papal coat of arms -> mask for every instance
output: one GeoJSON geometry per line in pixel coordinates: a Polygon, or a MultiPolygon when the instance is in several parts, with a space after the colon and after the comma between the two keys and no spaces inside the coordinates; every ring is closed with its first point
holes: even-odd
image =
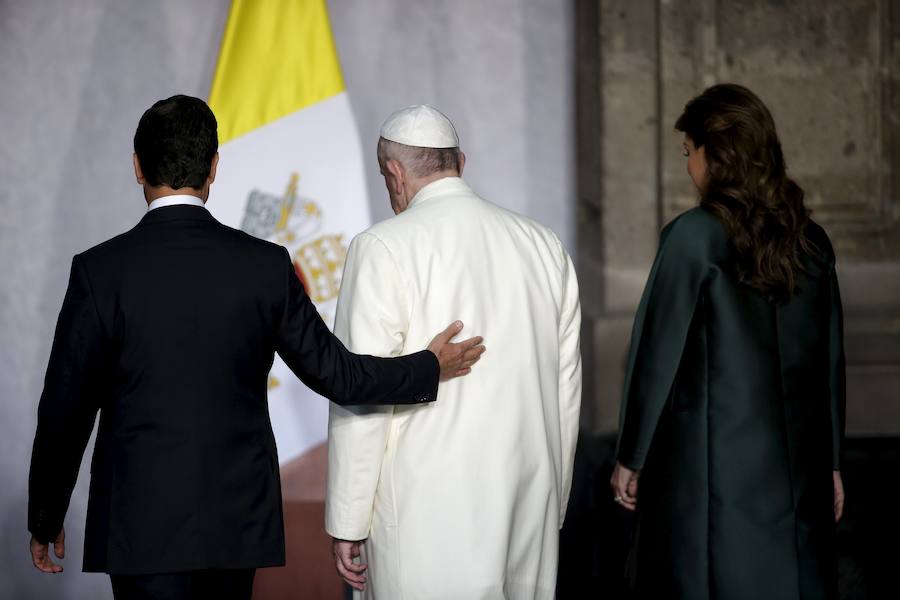
{"type": "MultiPolygon", "coordinates": [[[[305,290],[330,328],[333,324],[334,312],[347,251],[343,234],[321,233],[322,219],[322,209],[315,201],[297,196],[298,173],[292,173],[283,197],[253,189],[249,195],[241,225],[242,230],[255,236],[285,246],[291,255],[295,271],[305,290]]],[[[269,388],[277,386],[278,381],[270,377],[269,388]]]]}

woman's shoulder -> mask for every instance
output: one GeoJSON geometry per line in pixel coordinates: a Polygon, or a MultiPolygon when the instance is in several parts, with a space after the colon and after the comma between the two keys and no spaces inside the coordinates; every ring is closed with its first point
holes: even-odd
{"type": "Polygon", "coordinates": [[[812,255],[819,260],[828,264],[833,264],[835,260],[835,253],[830,239],[827,233],[823,227],[813,220],[809,218],[804,234],[809,244],[812,255]]]}
{"type": "Polygon", "coordinates": [[[705,233],[713,235],[718,232],[724,232],[721,221],[711,213],[702,207],[698,206],[681,213],[669,222],[664,229],[678,229],[695,233],[705,233]]]}
{"type": "Polygon", "coordinates": [[[718,218],[701,207],[696,207],[682,213],[673,219],[663,230],[661,234],[661,247],[671,248],[680,253],[711,258],[726,254],[728,245],[728,236],[722,223],[718,218]]]}

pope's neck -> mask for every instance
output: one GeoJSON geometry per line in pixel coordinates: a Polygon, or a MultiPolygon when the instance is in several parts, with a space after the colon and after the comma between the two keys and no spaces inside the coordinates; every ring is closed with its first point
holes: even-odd
{"type": "Polygon", "coordinates": [[[190,195],[198,198],[205,203],[208,199],[209,193],[209,187],[208,185],[201,189],[197,189],[190,187],[184,187],[176,189],[166,185],[156,186],[144,185],[144,195],[148,206],[155,200],[169,196],[180,195],[190,195]]]}
{"type": "Polygon", "coordinates": [[[461,177],[457,169],[449,169],[443,171],[437,172],[410,182],[410,202],[415,198],[424,187],[439,180],[451,177],[461,177]]]}

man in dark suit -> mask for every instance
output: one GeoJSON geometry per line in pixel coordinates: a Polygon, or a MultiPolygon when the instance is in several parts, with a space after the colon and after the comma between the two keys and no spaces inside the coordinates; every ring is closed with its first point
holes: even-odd
{"type": "Polygon", "coordinates": [[[298,280],[286,249],[219,224],[204,207],[217,167],[217,127],[214,115],[201,99],[179,95],[156,103],[142,115],[134,138],[134,169],[150,207],[135,228],[74,257],[68,287],[59,318],[40,404],[31,466],[28,522],[33,562],[38,569],[52,573],[63,571],[49,556],[50,542],[59,558],[64,557],[64,518],[85,448],[99,410],[99,428],[93,456],[85,542],[84,571],[110,573],[115,598],[249,598],[256,567],[284,565],[284,539],[278,460],[266,402],[267,376],[276,351],[307,386],[339,404],[413,404],[434,401],[439,380],[466,374],[483,350],[480,337],[450,344],[462,324],[454,323],[432,341],[427,350],[392,360],[352,354],[329,332],[298,280]]]}

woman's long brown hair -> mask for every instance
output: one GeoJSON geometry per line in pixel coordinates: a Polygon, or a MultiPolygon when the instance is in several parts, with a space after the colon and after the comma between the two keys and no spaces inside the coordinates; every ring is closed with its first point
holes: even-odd
{"type": "Polygon", "coordinates": [[[703,147],[707,166],[707,179],[701,194],[701,206],[722,220],[736,253],[735,267],[739,281],[755,289],[770,301],[785,301],[796,292],[798,276],[803,270],[800,253],[811,253],[811,246],[805,235],[810,212],[804,206],[802,189],[786,175],[786,166],[772,116],[760,99],[747,88],[733,84],[720,84],[709,88],[688,103],[674,128],[685,133],[697,149],[703,147]]]}

